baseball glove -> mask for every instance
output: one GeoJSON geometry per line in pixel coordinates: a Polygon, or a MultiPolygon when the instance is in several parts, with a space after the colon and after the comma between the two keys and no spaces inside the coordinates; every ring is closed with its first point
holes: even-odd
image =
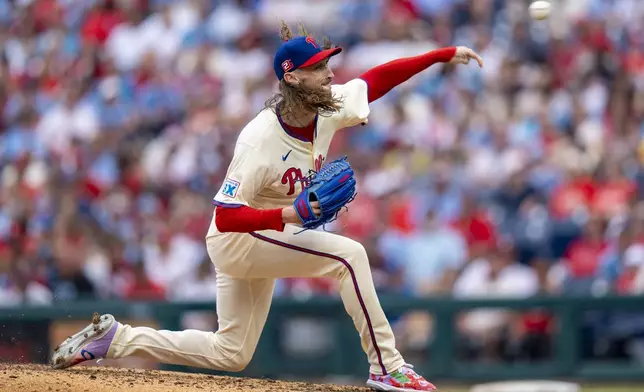
{"type": "Polygon", "coordinates": [[[338,213],[343,207],[354,199],[356,194],[354,174],[346,156],[326,164],[317,173],[313,173],[308,179],[308,184],[298,196],[293,204],[302,224],[305,229],[314,229],[319,227],[336,219],[338,213]],[[316,201],[319,202],[320,214],[316,215],[311,207],[311,203],[316,201]]]}

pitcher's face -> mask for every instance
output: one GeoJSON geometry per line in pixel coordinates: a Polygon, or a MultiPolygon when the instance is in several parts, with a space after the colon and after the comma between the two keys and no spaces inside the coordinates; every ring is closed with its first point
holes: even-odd
{"type": "Polygon", "coordinates": [[[307,89],[315,91],[322,91],[331,94],[331,86],[334,75],[328,64],[329,59],[324,60],[319,62],[308,67],[301,68],[285,75],[285,79],[291,84],[300,85],[307,89]]]}

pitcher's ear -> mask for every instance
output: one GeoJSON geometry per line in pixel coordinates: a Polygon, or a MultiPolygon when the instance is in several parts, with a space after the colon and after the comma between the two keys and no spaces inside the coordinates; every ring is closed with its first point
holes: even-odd
{"type": "Polygon", "coordinates": [[[299,80],[296,75],[291,72],[286,72],[288,73],[285,73],[283,78],[285,82],[289,85],[293,86],[297,86],[299,84],[299,80]]]}

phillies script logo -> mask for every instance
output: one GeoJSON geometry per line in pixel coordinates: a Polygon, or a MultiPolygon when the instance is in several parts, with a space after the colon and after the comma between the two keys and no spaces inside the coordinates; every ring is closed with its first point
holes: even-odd
{"type": "MultiPolygon", "coordinates": [[[[308,186],[308,179],[304,177],[304,176],[300,168],[290,167],[283,175],[281,181],[282,184],[287,185],[288,183],[289,189],[287,195],[289,196],[295,194],[295,187],[297,182],[302,183],[302,187],[308,186]]],[[[314,171],[319,172],[325,158],[320,154],[314,161],[314,171]]]]}

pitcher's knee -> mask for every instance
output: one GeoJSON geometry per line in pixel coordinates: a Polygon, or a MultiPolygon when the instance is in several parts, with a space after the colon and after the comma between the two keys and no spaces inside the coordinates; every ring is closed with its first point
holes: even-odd
{"type": "Polygon", "coordinates": [[[221,369],[223,370],[233,372],[239,372],[243,370],[247,367],[251,360],[254,352],[248,352],[248,350],[240,349],[242,350],[226,350],[225,354],[226,356],[226,360],[224,365],[225,369],[221,369]]]}
{"type": "Polygon", "coordinates": [[[255,350],[255,348],[240,346],[239,342],[233,341],[222,336],[220,332],[212,333],[215,338],[214,344],[215,352],[212,362],[212,367],[218,370],[237,372],[244,370],[251,360],[255,350]]]}
{"type": "Polygon", "coordinates": [[[251,357],[242,355],[242,353],[237,354],[239,355],[234,356],[229,359],[228,367],[228,371],[235,372],[240,372],[244,370],[248,365],[250,363],[251,357]]]}
{"type": "Polygon", "coordinates": [[[344,244],[344,249],[346,253],[346,260],[354,267],[362,264],[367,265],[369,264],[367,252],[364,246],[358,242],[353,240],[349,240],[351,241],[344,244]]]}

